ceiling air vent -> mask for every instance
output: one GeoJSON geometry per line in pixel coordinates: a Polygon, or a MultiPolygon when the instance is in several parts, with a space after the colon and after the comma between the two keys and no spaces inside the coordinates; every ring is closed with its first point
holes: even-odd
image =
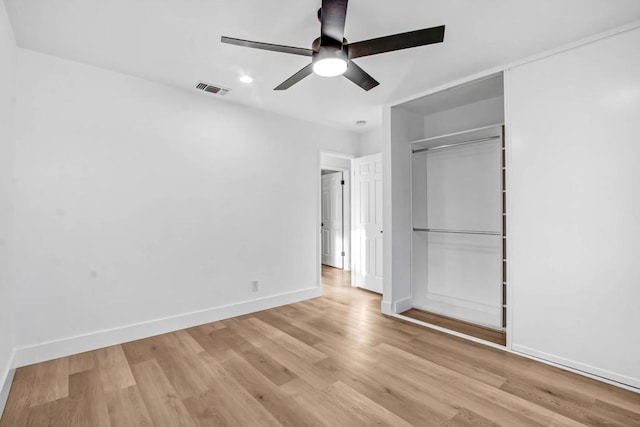
{"type": "Polygon", "coordinates": [[[204,91],[209,93],[216,94],[222,96],[226,95],[230,90],[231,89],[224,88],[203,82],[198,82],[197,86],[196,84],[196,89],[204,91]]]}

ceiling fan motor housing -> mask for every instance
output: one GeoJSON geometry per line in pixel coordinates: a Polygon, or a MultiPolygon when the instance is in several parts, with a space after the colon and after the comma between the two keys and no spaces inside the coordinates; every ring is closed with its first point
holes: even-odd
{"type": "Polygon", "coordinates": [[[327,46],[319,46],[318,50],[314,50],[312,57],[312,62],[314,63],[321,60],[330,58],[334,58],[342,60],[346,62],[348,61],[348,53],[344,47],[339,45],[331,45],[327,46]]]}

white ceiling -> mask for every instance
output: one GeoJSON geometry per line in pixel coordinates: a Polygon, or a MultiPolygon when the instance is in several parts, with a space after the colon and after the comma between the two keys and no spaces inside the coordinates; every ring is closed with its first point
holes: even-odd
{"type": "Polygon", "coordinates": [[[232,92],[223,99],[337,127],[359,131],[379,126],[381,105],[465,76],[506,63],[640,19],[640,0],[350,0],[344,36],[351,42],[445,24],[445,43],[357,59],[357,63],[381,83],[367,93],[344,78],[325,78],[313,75],[286,91],[273,92],[273,88],[308,63],[309,58],[226,45],[220,42],[221,35],[279,44],[308,47],[319,34],[319,24],[315,15],[321,0],[5,0],[13,26],[18,46],[191,90],[199,80],[231,88],[232,92]],[[237,78],[243,72],[256,77],[252,85],[241,84],[237,78]],[[356,120],[367,120],[367,126],[355,127],[356,120]]]}

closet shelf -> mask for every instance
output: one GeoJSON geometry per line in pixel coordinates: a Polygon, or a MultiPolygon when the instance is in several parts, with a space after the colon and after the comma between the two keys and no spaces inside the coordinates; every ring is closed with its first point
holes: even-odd
{"type": "Polygon", "coordinates": [[[502,232],[485,231],[473,230],[460,230],[444,229],[422,228],[418,228],[414,227],[413,230],[415,232],[422,232],[445,233],[459,234],[482,235],[489,235],[502,236],[502,232]]]}
{"type": "Polygon", "coordinates": [[[414,153],[437,149],[446,148],[452,146],[502,138],[501,137],[503,124],[497,124],[479,128],[432,137],[411,141],[412,151],[414,153]]]}

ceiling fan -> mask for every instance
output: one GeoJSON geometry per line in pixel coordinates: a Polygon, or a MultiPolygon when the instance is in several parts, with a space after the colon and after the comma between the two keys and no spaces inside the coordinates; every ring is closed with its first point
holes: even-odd
{"type": "Polygon", "coordinates": [[[258,42],[222,36],[220,42],[253,48],[312,57],[312,62],[279,85],[273,90],[286,90],[306,77],[313,73],[328,77],[342,75],[366,91],[380,85],[377,81],[352,61],[353,59],[388,52],[442,42],[444,38],[445,26],[440,26],[397,34],[353,43],[348,43],[344,36],[344,31],[348,0],[322,0],[322,4],[318,12],[318,18],[321,24],[321,36],[313,41],[311,49],[258,42]]]}

